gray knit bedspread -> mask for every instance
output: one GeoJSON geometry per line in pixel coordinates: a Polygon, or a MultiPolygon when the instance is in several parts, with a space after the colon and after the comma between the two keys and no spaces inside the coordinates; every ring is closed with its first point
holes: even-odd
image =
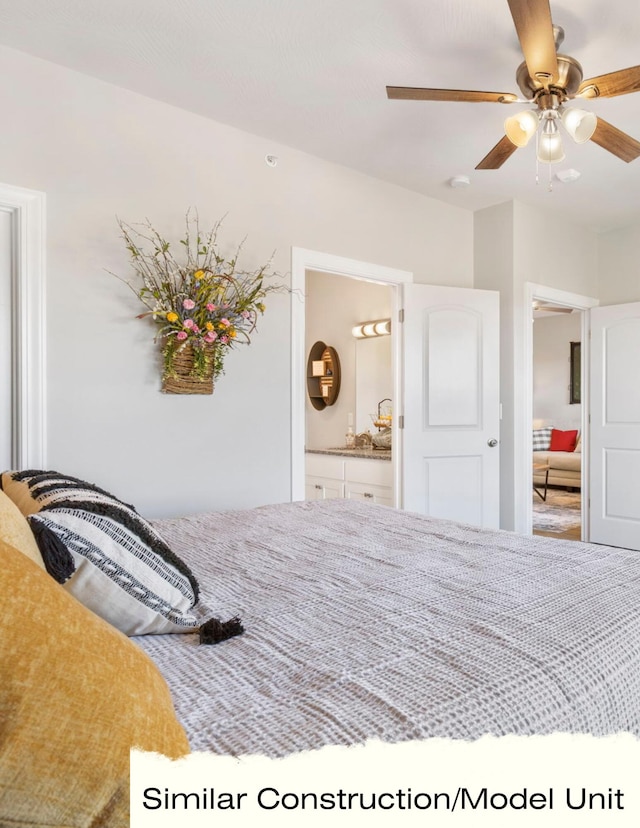
{"type": "Polygon", "coordinates": [[[544,734],[563,731],[600,735],[629,731],[640,736],[640,554],[621,549],[476,529],[384,507],[341,500],[287,504],[154,522],[159,530],[200,579],[203,618],[241,616],[247,632],[215,646],[201,646],[194,634],[137,637],[133,639],[158,663],[172,690],[176,711],[195,750],[237,755],[258,753],[275,757],[332,744],[361,743],[371,738],[392,741],[442,737],[474,739],[484,734],[544,734]]]}

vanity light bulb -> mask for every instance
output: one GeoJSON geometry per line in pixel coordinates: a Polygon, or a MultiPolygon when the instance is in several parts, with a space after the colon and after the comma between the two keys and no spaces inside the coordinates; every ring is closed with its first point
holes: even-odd
{"type": "Polygon", "coordinates": [[[376,320],[364,322],[356,326],[352,327],[352,335],[356,338],[365,338],[385,335],[389,335],[391,332],[391,320],[389,319],[376,320]]]}

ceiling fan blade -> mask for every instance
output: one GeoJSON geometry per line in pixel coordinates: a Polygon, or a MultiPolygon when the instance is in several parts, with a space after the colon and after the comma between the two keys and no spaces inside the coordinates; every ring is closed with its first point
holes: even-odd
{"type": "Polygon", "coordinates": [[[640,155],[640,142],[618,129],[601,118],[598,118],[596,129],[590,140],[594,142],[627,163],[632,161],[640,155]]]}
{"type": "Polygon", "coordinates": [[[517,94],[509,93],[488,92],[465,90],[439,89],[406,87],[386,86],[388,99],[439,101],[462,102],[491,102],[510,103],[518,100],[517,94]]]}
{"type": "Polygon", "coordinates": [[[588,79],[583,81],[578,90],[576,97],[592,98],[597,97],[612,97],[633,92],[640,91],[640,66],[636,66],[588,79]]]}
{"type": "Polygon", "coordinates": [[[511,142],[509,138],[505,135],[490,151],[475,168],[476,170],[487,169],[498,169],[513,153],[517,149],[516,145],[511,142]]]}
{"type": "Polygon", "coordinates": [[[557,82],[559,75],[552,21],[549,0],[508,0],[509,6],[530,77],[538,81],[544,85],[549,82],[557,82]]]}

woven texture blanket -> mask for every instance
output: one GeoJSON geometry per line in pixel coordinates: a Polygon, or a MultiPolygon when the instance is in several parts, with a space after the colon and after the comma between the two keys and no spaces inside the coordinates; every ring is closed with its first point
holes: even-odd
{"type": "Polygon", "coordinates": [[[240,615],[247,632],[213,647],[199,646],[193,634],[146,636],[133,639],[160,665],[172,691],[177,712],[194,749],[235,755],[259,753],[274,757],[331,744],[361,743],[370,738],[397,741],[439,736],[472,740],[484,734],[544,734],[563,731],[604,735],[628,730],[640,736],[640,559],[636,553],[601,546],[482,530],[375,505],[335,500],[287,504],[161,521],[154,524],[201,581],[202,617],[240,615]]]}

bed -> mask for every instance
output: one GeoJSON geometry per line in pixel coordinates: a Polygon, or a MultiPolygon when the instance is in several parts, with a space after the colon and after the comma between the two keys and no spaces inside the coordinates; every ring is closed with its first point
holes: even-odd
{"type": "Polygon", "coordinates": [[[132,639],[161,667],[192,750],[237,755],[254,753],[277,757],[326,745],[362,743],[373,738],[394,742],[432,737],[474,739],[484,734],[546,734],[560,731],[604,735],[625,731],[640,735],[640,567],[637,554],[627,550],[477,529],[380,506],[343,500],[283,504],[153,522],[201,581],[201,615],[241,616],[246,632],[213,647],[199,646],[196,635],[146,635],[132,639]]]}
{"type": "Polygon", "coordinates": [[[0,823],[25,828],[38,824],[59,828],[126,828],[130,822],[130,747],[178,759],[192,751],[235,756],[253,754],[277,758],[325,746],[447,737],[470,741],[485,734],[640,733],[640,589],[637,554],[626,550],[477,529],[371,504],[339,500],[294,503],[157,521],[153,527],[130,507],[88,484],[53,472],[5,472],[0,493],[0,579],[4,603],[0,625],[0,823]],[[200,643],[204,629],[240,615],[246,631],[210,647],[200,643]]]}

